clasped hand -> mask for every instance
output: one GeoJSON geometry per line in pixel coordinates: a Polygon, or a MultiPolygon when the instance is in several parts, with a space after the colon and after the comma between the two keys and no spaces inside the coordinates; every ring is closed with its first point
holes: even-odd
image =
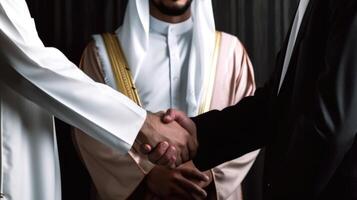
{"type": "Polygon", "coordinates": [[[166,167],[159,166],[155,166],[145,178],[145,183],[148,189],[148,195],[156,198],[150,198],[153,199],[193,199],[198,200],[205,199],[207,194],[204,189],[211,184],[212,180],[212,176],[211,171],[201,172],[196,168],[192,162],[188,162],[174,169],[170,169],[166,167]],[[204,176],[208,176],[208,178],[204,176]]]}
{"type": "Polygon", "coordinates": [[[207,195],[204,188],[210,184],[212,180],[212,176],[210,171],[205,172],[201,172],[194,166],[193,162],[187,162],[195,156],[198,146],[196,132],[196,127],[193,121],[182,112],[174,109],[170,109],[165,113],[159,113],[153,114],[149,113],[139,136],[137,142],[141,144],[141,152],[148,155],[149,160],[155,164],[167,167],[156,166],[148,175],[146,179],[147,185],[154,196],[160,197],[166,199],[171,199],[175,197],[186,199],[204,199],[207,195]],[[180,164],[185,163],[184,166],[180,164]]]}
{"type": "Polygon", "coordinates": [[[174,109],[170,109],[165,113],[155,113],[157,114],[148,113],[146,120],[137,139],[137,143],[141,144],[141,152],[148,155],[149,160],[155,164],[173,167],[178,166],[192,159],[196,154],[198,146],[196,126],[193,121],[182,112],[174,109]]]}

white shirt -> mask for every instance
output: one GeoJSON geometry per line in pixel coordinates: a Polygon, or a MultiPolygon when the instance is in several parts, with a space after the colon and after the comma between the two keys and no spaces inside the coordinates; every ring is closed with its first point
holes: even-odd
{"type": "Polygon", "coordinates": [[[1,132],[0,143],[0,152],[1,159],[0,188],[8,200],[61,200],[59,164],[53,119],[53,115],[78,128],[111,147],[116,149],[120,152],[125,153],[130,149],[146,117],[146,112],[123,95],[105,85],[94,82],[73,64],[59,51],[53,48],[46,48],[39,38],[33,21],[29,13],[25,0],[0,0],[0,128],[1,132]]]}
{"type": "Polygon", "coordinates": [[[295,44],[300,28],[302,21],[306,11],[308,5],[310,0],[300,0],[299,6],[295,17],[293,25],[291,31],[290,35],[287,49],[284,62],[283,68],[278,91],[280,91],[282,85],[284,81],[286,74],[287,73],[291,58],[294,48],[295,44]]]}
{"type": "Polygon", "coordinates": [[[156,112],[170,108],[176,108],[187,112],[187,106],[186,99],[188,64],[192,37],[193,25],[192,17],[182,23],[173,24],[167,23],[151,17],[150,20],[149,47],[141,68],[135,81],[136,86],[144,108],[152,112],[156,112]]]}

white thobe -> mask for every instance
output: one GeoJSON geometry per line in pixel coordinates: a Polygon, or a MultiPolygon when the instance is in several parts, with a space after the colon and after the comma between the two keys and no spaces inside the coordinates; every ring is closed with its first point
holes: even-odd
{"type": "Polygon", "coordinates": [[[161,21],[153,17],[150,17],[149,46],[143,62],[144,66],[140,68],[135,83],[144,108],[152,112],[156,112],[170,108],[175,108],[187,112],[188,109],[186,99],[188,66],[190,50],[192,41],[193,22],[191,18],[181,23],[173,24],[161,21]],[[161,74],[157,77],[153,77],[149,74],[161,74]]]}
{"type": "MultiPolygon", "coordinates": [[[[178,24],[169,24],[152,18],[150,22],[148,51],[143,56],[144,64],[138,71],[141,77],[136,79],[136,88],[142,91],[147,91],[146,95],[141,94],[140,99],[146,101],[144,108],[149,109],[165,109],[171,106],[180,106],[179,102],[172,101],[174,96],[170,94],[186,96],[187,90],[180,90],[180,84],[185,86],[190,75],[176,72],[184,71],[188,68],[187,59],[192,55],[188,44],[191,40],[191,20],[178,24]],[[175,76],[181,76],[181,82],[172,81],[175,76]],[[179,51],[179,61],[175,57],[175,53],[179,51]]],[[[99,197],[104,200],[115,199],[126,199],[133,194],[138,199],[143,199],[147,192],[134,192],[154,166],[147,160],[147,156],[142,155],[132,149],[130,155],[122,156],[117,154],[115,150],[111,149],[76,130],[75,138],[78,148],[96,187],[99,197]]],[[[215,77],[212,81],[212,94],[206,97],[211,99],[209,110],[216,109],[220,110],[228,106],[233,105],[240,101],[243,97],[253,95],[255,88],[253,67],[243,46],[235,36],[220,32],[220,41],[217,45],[217,66],[207,66],[208,70],[211,67],[215,77]]],[[[258,151],[256,151],[239,158],[215,167],[212,170],[216,190],[209,191],[209,199],[215,197],[219,199],[241,199],[241,192],[240,185],[254,161],[258,151]]],[[[83,54],[81,68],[90,76],[96,80],[104,82],[112,87],[117,88],[112,66],[108,54],[115,56],[112,52],[108,52],[102,35],[94,35],[95,42],[89,44],[83,54]]],[[[123,33],[124,27],[120,27],[119,34],[123,33]]],[[[191,108],[196,108],[191,103],[191,108]]],[[[118,38],[124,38],[122,34],[118,38]]],[[[122,45],[123,40],[119,40],[122,45]]]]}
{"type": "Polygon", "coordinates": [[[59,51],[53,48],[46,48],[38,37],[33,20],[29,13],[25,0],[0,0],[0,105],[1,145],[1,189],[7,199],[12,200],[61,200],[59,165],[53,119],[53,115],[80,129],[109,146],[123,153],[127,152],[133,143],[146,117],[146,112],[124,96],[107,86],[95,82],[86,76],[59,51]]]}

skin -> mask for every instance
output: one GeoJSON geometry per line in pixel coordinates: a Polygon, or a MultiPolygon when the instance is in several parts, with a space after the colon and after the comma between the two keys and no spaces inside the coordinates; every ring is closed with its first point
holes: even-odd
{"type": "Polygon", "coordinates": [[[158,113],[156,114],[148,113],[145,121],[143,125],[137,138],[135,146],[143,144],[151,144],[149,145],[144,145],[144,148],[140,148],[142,152],[147,154],[150,161],[156,164],[159,164],[167,166],[171,166],[185,162],[189,161],[190,155],[196,154],[197,146],[198,146],[196,136],[191,134],[183,128],[176,122],[165,124],[162,121],[162,114],[158,113]],[[151,151],[149,153],[145,147],[149,146],[151,151]],[[150,147],[154,146],[156,147],[153,149],[150,147]],[[160,142],[157,141],[164,141],[160,142]]]}
{"type": "Polygon", "coordinates": [[[146,183],[147,187],[153,194],[161,199],[171,199],[174,197],[181,197],[181,199],[204,199],[207,195],[201,195],[198,191],[202,190],[201,185],[206,182],[201,176],[201,172],[195,168],[189,167],[180,167],[176,169],[171,169],[161,166],[157,166],[147,175],[146,179],[146,183]]]}
{"type": "MultiPolygon", "coordinates": [[[[179,165],[192,157],[196,154],[197,144],[196,135],[191,135],[194,137],[193,142],[189,143],[188,148],[188,157],[186,157],[185,152],[181,155],[185,156],[181,158],[176,158],[174,155],[177,150],[178,149],[166,142],[161,143],[154,149],[149,145],[142,145],[142,151],[148,153],[149,153],[149,159],[158,165],[153,168],[146,177],[145,180],[146,185],[152,194],[162,199],[170,199],[180,197],[183,199],[204,199],[207,195],[204,189],[212,183],[213,177],[212,173],[210,171],[200,172],[191,161],[180,166],[179,165]],[[173,168],[178,165],[179,167],[173,168]],[[167,167],[162,167],[166,165],[167,167]]],[[[191,10],[189,6],[191,4],[191,0],[150,0],[150,14],[154,17],[160,20],[171,23],[179,23],[191,18],[191,10]],[[174,15],[176,9],[182,12],[178,15],[174,15]],[[168,12],[161,10],[167,8],[168,12]]],[[[167,124],[176,123],[174,120],[167,120],[167,124]]],[[[163,120],[164,114],[165,113],[160,113],[163,120]]],[[[194,133],[194,129],[187,132],[194,133]]]]}
{"type": "Polygon", "coordinates": [[[191,16],[191,10],[189,6],[188,9],[184,9],[186,8],[190,5],[192,1],[190,0],[150,0],[150,15],[160,20],[170,23],[179,23],[184,21],[190,18],[191,16]],[[172,10],[172,11],[176,10],[183,11],[182,9],[186,10],[181,14],[177,15],[173,14],[175,13],[167,14],[163,13],[162,9],[166,9],[167,10],[172,10]]]}

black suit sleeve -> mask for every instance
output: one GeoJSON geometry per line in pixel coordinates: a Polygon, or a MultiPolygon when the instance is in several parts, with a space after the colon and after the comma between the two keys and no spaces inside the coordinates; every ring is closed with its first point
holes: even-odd
{"type": "MultiPolygon", "coordinates": [[[[357,29],[356,4],[354,0],[346,0],[339,4],[339,8],[331,18],[331,29],[329,34],[329,38],[326,45],[325,59],[326,61],[324,71],[320,73],[319,80],[314,93],[312,109],[298,118],[291,131],[299,133],[292,146],[290,146],[286,172],[296,171],[295,176],[284,176],[290,179],[296,179],[295,183],[306,183],[313,184],[314,191],[321,190],[332,176],[334,172],[354,143],[357,129],[357,29]],[[304,162],[307,160],[315,162],[310,163],[304,162]]],[[[269,130],[272,123],[269,118],[270,114],[268,103],[271,92],[270,86],[257,91],[256,96],[245,98],[235,106],[229,107],[221,111],[213,111],[194,118],[198,131],[199,149],[194,162],[200,169],[205,170],[236,158],[269,142],[269,138],[273,138],[273,135],[267,135],[265,130],[269,130]]],[[[286,187],[294,189],[303,187],[299,184],[299,187],[286,187]]],[[[290,180],[285,182],[295,182],[290,180]]]]}
{"type": "Polygon", "coordinates": [[[270,92],[270,83],[265,87],[257,90],[255,96],[247,97],[241,100],[237,105],[229,107],[221,111],[214,110],[196,117],[193,120],[197,127],[199,146],[198,152],[194,162],[199,169],[206,170],[225,162],[232,160],[244,154],[259,148],[264,144],[269,136],[264,135],[264,131],[269,125],[268,113],[269,111],[267,104],[268,93],[270,92]]]}
{"type": "MultiPolygon", "coordinates": [[[[193,160],[196,166],[202,170],[208,170],[220,164],[237,158],[254,150],[261,148],[273,138],[268,131],[272,125],[271,110],[272,94],[276,93],[277,88],[274,88],[278,79],[280,82],[281,67],[278,65],[284,61],[284,54],[279,51],[276,61],[278,64],[269,80],[262,88],[258,88],[253,96],[246,97],[236,104],[221,111],[214,110],[191,119],[196,123],[199,143],[199,148],[196,156],[193,160]]],[[[287,39],[284,46],[287,46],[287,39]]]]}

